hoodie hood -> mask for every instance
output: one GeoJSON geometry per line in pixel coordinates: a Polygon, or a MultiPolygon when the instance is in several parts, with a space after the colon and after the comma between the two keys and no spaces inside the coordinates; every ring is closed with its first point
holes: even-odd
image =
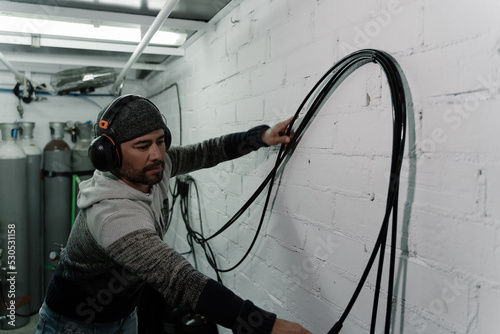
{"type": "Polygon", "coordinates": [[[77,200],[77,206],[81,209],[85,209],[90,207],[95,204],[104,200],[121,199],[126,199],[137,200],[147,202],[152,202],[152,197],[149,193],[144,193],[131,187],[110,172],[104,172],[97,170],[94,173],[93,177],[80,183],[80,188],[77,200]]]}

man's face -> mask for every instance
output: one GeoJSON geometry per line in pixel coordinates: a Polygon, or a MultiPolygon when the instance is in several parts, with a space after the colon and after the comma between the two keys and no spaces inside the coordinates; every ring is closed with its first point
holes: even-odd
{"type": "Polygon", "coordinates": [[[149,192],[150,186],[160,182],[162,178],[165,162],[165,157],[166,151],[164,130],[158,129],[147,134],[121,144],[122,162],[122,166],[117,170],[113,172],[126,183],[136,189],[145,192],[149,192]]]}

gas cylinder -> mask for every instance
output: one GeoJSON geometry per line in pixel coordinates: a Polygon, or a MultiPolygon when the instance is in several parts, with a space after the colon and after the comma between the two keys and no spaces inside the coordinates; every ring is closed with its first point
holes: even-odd
{"type": "Polygon", "coordinates": [[[73,184],[73,188],[72,219],[74,219],[79,210],[76,205],[76,200],[78,193],[78,186],[80,182],[89,179],[92,175],[95,169],[88,155],[88,150],[93,137],[93,127],[91,121],[85,123],[75,122],[76,134],[76,142],[72,150],[72,162],[73,184]]]}
{"type": "Polygon", "coordinates": [[[28,250],[29,276],[30,295],[31,299],[30,306],[30,314],[38,311],[42,304],[42,278],[43,274],[42,265],[42,198],[41,175],[41,163],[42,151],[38,145],[33,141],[33,131],[35,126],[35,122],[19,122],[20,137],[18,143],[26,154],[27,172],[26,180],[28,185],[27,196],[28,234],[29,246],[28,250]]]}
{"type": "Polygon", "coordinates": [[[0,316],[7,316],[0,323],[2,329],[14,329],[28,324],[29,318],[18,316],[18,314],[29,314],[30,299],[29,292],[28,235],[27,226],[28,222],[27,213],[26,155],[17,142],[18,125],[13,123],[0,123],[0,128],[2,139],[0,147],[0,244],[1,254],[0,261],[3,302],[0,306],[0,316]]]}
{"type": "Polygon", "coordinates": [[[66,123],[62,122],[49,122],[52,140],[46,145],[43,151],[43,219],[44,243],[43,241],[44,288],[44,293],[53,275],[53,272],[58,262],[60,252],[66,243],[71,229],[71,188],[72,184],[71,173],[71,150],[68,144],[63,140],[66,123]]]}

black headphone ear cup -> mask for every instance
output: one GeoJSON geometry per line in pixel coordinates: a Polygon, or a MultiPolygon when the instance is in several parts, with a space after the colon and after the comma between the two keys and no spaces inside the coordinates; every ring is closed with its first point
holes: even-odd
{"type": "Polygon", "coordinates": [[[167,150],[169,149],[171,145],[172,139],[171,133],[168,127],[167,126],[164,130],[164,132],[165,138],[164,136],[165,144],[165,149],[167,150]]]}
{"type": "Polygon", "coordinates": [[[101,171],[110,171],[121,166],[121,156],[120,151],[118,146],[116,146],[112,139],[106,135],[102,135],[94,139],[91,143],[89,147],[88,152],[89,157],[95,168],[101,171]]]}

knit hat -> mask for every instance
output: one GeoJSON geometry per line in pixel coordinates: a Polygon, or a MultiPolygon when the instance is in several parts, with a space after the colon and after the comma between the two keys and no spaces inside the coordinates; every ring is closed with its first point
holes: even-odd
{"type": "Polygon", "coordinates": [[[98,116],[98,124],[96,132],[97,137],[103,134],[111,136],[114,140],[116,144],[119,144],[131,140],[156,130],[163,129],[166,133],[168,130],[165,121],[158,108],[149,100],[143,97],[135,95],[125,95],[118,98],[100,112],[98,116]]]}

